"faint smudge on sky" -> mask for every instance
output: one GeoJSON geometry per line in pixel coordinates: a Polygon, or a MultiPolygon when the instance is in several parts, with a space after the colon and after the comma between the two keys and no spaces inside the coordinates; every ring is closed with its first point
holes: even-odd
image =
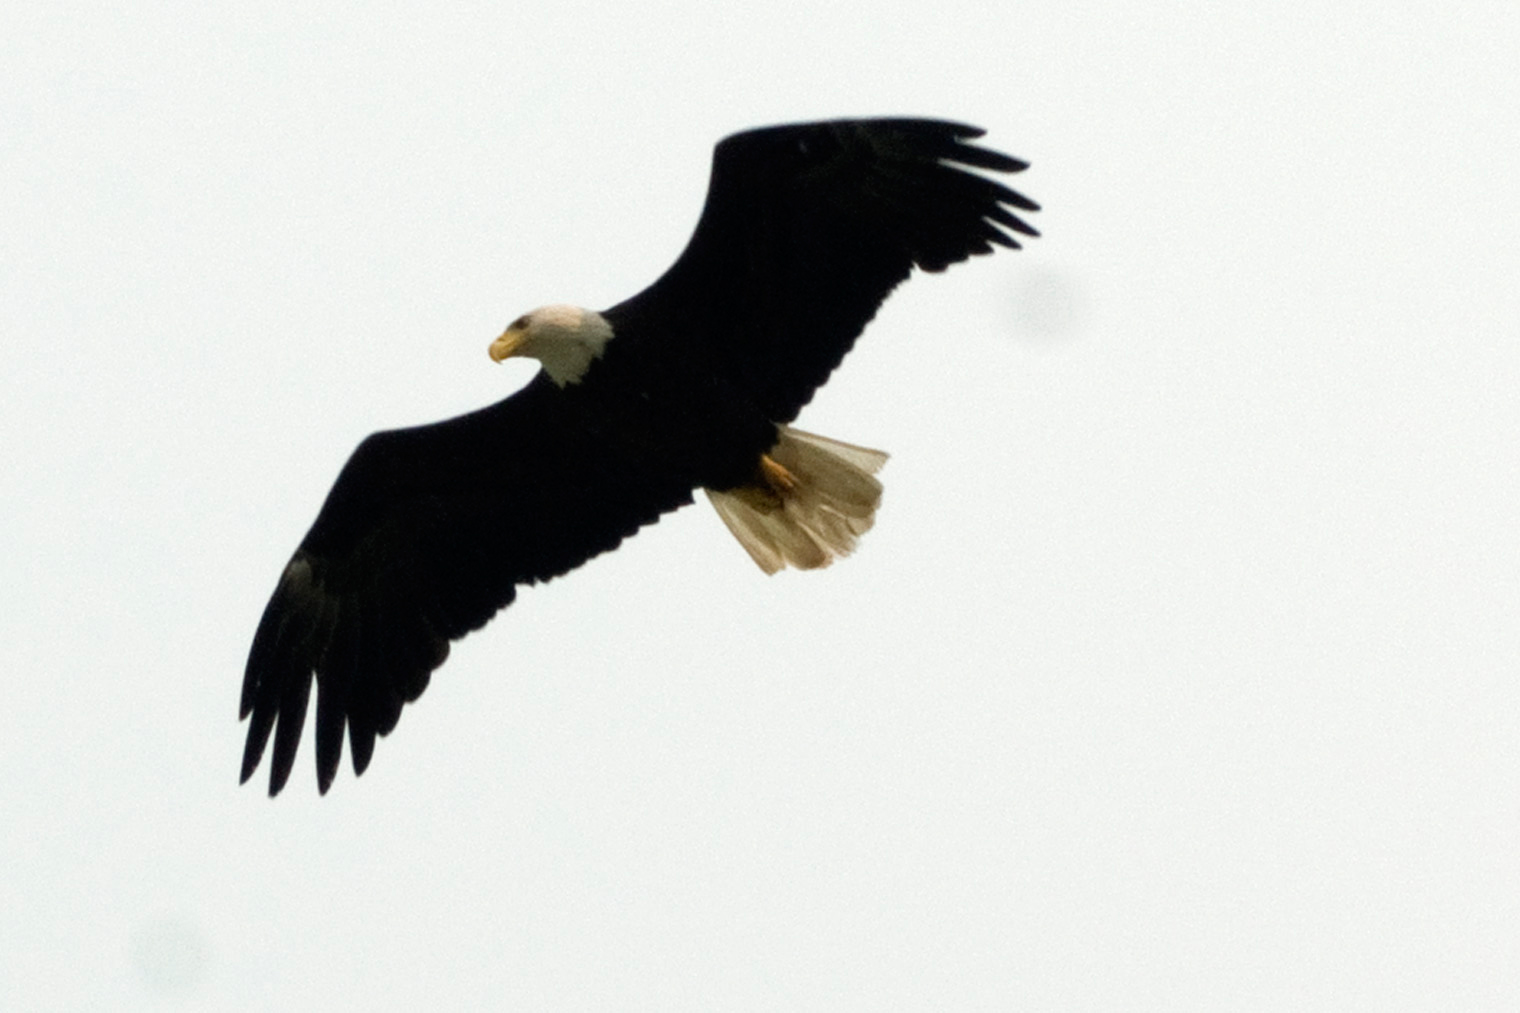
{"type": "Polygon", "coordinates": [[[1034,344],[1050,344],[1072,340],[1079,336],[1085,320],[1083,291],[1079,281],[1071,272],[1058,267],[1038,265],[1019,270],[1011,285],[1012,332],[1019,340],[1034,344]]]}
{"type": "Polygon", "coordinates": [[[152,993],[164,995],[180,995],[191,992],[205,976],[209,953],[204,934],[198,925],[183,917],[165,916],[147,921],[138,927],[131,940],[131,957],[141,979],[152,993]]]}

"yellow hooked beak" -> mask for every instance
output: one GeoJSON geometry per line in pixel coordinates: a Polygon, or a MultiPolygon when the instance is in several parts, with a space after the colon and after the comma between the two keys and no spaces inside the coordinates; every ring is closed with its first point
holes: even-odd
{"type": "Polygon", "coordinates": [[[516,328],[510,327],[491,343],[488,350],[491,359],[498,363],[517,354],[527,340],[527,333],[525,328],[516,328]]]}

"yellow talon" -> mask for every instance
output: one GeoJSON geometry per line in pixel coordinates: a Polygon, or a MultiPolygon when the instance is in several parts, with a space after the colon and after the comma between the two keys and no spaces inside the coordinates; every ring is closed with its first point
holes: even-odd
{"type": "Polygon", "coordinates": [[[789,493],[794,491],[799,483],[795,476],[787,469],[767,454],[762,454],[760,460],[761,471],[769,485],[779,493],[789,493]]]}

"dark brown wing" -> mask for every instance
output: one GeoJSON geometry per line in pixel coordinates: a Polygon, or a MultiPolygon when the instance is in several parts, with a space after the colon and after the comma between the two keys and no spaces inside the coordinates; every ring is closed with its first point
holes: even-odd
{"type": "Polygon", "coordinates": [[[514,599],[517,585],[549,579],[612,547],[644,525],[692,499],[690,482],[632,467],[608,442],[584,428],[573,401],[541,374],[531,385],[493,407],[432,425],[378,433],[365,440],[347,462],[312,527],[283,573],[258,626],[246,668],[239,716],[251,719],[240,776],[246,781],[258,766],[270,735],[275,733],[269,794],[280,792],[295,761],[313,677],[317,682],[316,757],[319,789],[326,792],[339,765],[346,726],[356,775],[368,766],[376,737],[394,729],[404,704],[416,700],[448,653],[449,642],[479,628],[514,599]]]}
{"type": "Polygon", "coordinates": [[[968,143],[984,131],[952,122],[911,119],[846,120],[759,129],[730,136],[716,146],[706,204],[691,241],[673,266],[652,287],[605,313],[618,335],[635,334],[666,346],[664,354],[708,361],[774,421],[789,422],[839,363],[891,290],[917,267],[933,272],[998,246],[1018,247],[1012,232],[1038,234],[1011,210],[1037,211],[1035,203],[971,168],[1011,174],[1027,168],[1023,161],[968,143]]]}

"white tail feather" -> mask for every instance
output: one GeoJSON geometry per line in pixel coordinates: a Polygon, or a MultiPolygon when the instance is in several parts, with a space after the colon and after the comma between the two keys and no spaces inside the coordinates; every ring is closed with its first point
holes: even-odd
{"type": "Polygon", "coordinates": [[[802,569],[821,568],[853,551],[860,536],[872,526],[883,488],[874,475],[887,461],[888,454],[782,426],[777,444],[769,451],[769,457],[795,481],[789,486],[761,480],[729,490],[705,490],[719,515],[743,547],[766,573],[773,574],[789,565],[802,569]]]}

